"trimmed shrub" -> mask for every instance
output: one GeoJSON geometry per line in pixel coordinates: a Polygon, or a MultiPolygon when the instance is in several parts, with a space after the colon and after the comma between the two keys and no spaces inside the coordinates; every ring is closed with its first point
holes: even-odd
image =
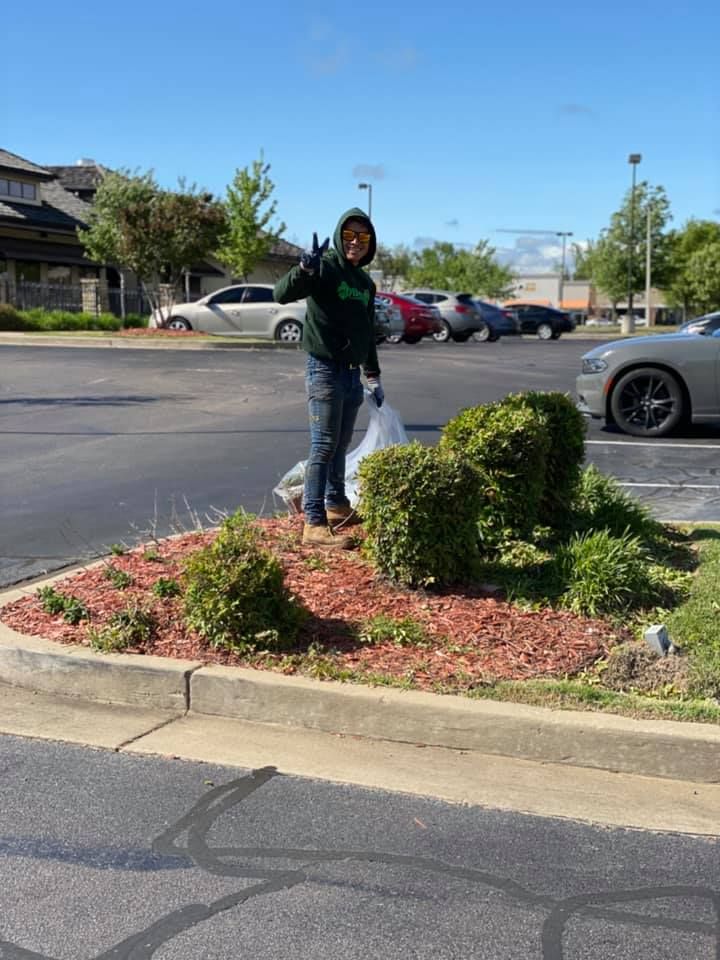
{"type": "Polygon", "coordinates": [[[613,536],[621,536],[626,530],[646,542],[652,542],[664,537],[664,530],[661,524],[652,517],[649,510],[645,506],[622,491],[614,479],[601,473],[594,465],[590,465],[582,473],[575,501],[572,508],[574,526],[581,532],[606,530],[613,536]]]}
{"type": "Polygon", "coordinates": [[[539,521],[557,530],[565,529],[569,526],[570,508],[576,496],[582,474],[582,467],[585,457],[586,421],[569,395],[559,392],[528,391],[523,393],[510,395],[501,402],[503,406],[526,406],[545,418],[549,437],[545,466],[544,487],[539,507],[539,521]]]}
{"type": "Polygon", "coordinates": [[[656,583],[648,574],[650,560],[640,538],[627,531],[618,537],[611,535],[606,529],[590,533],[576,534],[569,543],[561,547],[557,556],[558,568],[567,587],[561,599],[561,604],[576,613],[593,616],[617,613],[656,599],[656,583]]]}
{"type": "Polygon", "coordinates": [[[444,427],[439,446],[441,450],[466,458],[479,473],[482,496],[476,504],[478,529],[481,540],[486,547],[492,547],[505,540],[521,538],[537,524],[545,485],[546,460],[550,439],[545,415],[515,401],[506,405],[503,401],[464,409],[444,427]]]}
{"type": "Polygon", "coordinates": [[[23,331],[27,329],[26,322],[22,315],[16,308],[9,304],[0,303],[0,331],[23,331]]]}
{"type": "Polygon", "coordinates": [[[471,580],[476,571],[479,558],[477,545],[476,508],[479,498],[477,474],[465,459],[415,443],[385,448],[364,458],[359,467],[361,498],[359,508],[368,537],[364,547],[366,554],[380,571],[395,581],[413,586],[439,585],[471,580]]]}
{"type": "Polygon", "coordinates": [[[186,560],[184,568],[184,608],[186,623],[213,646],[242,652],[259,648],[277,651],[292,648],[305,612],[285,588],[281,564],[261,543],[259,534],[248,515],[240,510],[223,522],[213,543],[195,552],[186,560]]]}
{"type": "Polygon", "coordinates": [[[142,328],[147,328],[149,320],[149,316],[143,316],[139,314],[127,313],[122,323],[122,327],[125,329],[142,328]]]}

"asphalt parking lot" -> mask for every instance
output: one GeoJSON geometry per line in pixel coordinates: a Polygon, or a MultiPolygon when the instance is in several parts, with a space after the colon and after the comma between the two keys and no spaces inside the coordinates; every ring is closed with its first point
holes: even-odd
{"type": "MultiPolygon", "coordinates": [[[[300,351],[228,349],[208,351],[0,346],[0,431],[4,451],[0,463],[0,513],[2,520],[0,583],[9,584],[107,552],[108,545],[172,531],[178,519],[191,524],[193,514],[206,520],[216,510],[230,512],[239,506],[263,514],[282,507],[271,491],[285,472],[307,455],[307,417],[304,396],[304,357],[300,351]]],[[[569,338],[545,343],[526,337],[493,343],[385,345],[379,351],[387,400],[400,412],[410,440],[435,444],[445,423],[463,408],[527,389],[573,391],[582,354],[598,342],[569,338]]],[[[587,459],[618,480],[628,492],[646,502],[660,520],[720,522],[720,426],[693,427],[669,440],[638,441],[596,421],[588,422],[587,459]]],[[[355,443],[362,440],[368,416],[360,414],[355,443]]]]}

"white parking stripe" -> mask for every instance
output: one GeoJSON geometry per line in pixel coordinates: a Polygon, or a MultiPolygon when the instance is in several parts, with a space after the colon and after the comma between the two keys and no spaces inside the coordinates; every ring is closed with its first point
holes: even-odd
{"type": "Polygon", "coordinates": [[[645,442],[641,441],[616,441],[594,440],[585,440],[586,446],[591,444],[609,446],[615,445],[620,446],[642,446],[668,448],[699,449],[705,449],[720,450],[720,444],[664,443],[656,441],[645,442]]]}
{"type": "Polygon", "coordinates": [[[720,489],[720,485],[687,484],[653,483],[627,482],[616,481],[620,486],[650,488],[690,489],[709,489],[716,490],[720,489]]]}

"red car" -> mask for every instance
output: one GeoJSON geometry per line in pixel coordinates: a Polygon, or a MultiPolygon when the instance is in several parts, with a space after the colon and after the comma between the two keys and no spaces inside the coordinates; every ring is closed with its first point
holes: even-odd
{"type": "Polygon", "coordinates": [[[377,297],[385,302],[399,308],[402,317],[404,326],[404,334],[387,337],[388,342],[396,343],[401,340],[410,344],[418,343],[423,337],[429,336],[443,328],[439,311],[413,298],[395,292],[377,291],[377,297]]]}

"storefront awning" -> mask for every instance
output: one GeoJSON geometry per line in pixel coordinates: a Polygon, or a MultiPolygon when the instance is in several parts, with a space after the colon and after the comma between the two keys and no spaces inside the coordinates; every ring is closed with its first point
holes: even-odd
{"type": "Polygon", "coordinates": [[[566,310],[587,311],[589,308],[589,303],[587,299],[575,299],[567,300],[563,299],[560,304],[561,308],[566,310]]]}
{"type": "Polygon", "coordinates": [[[97,268],[98,265],[84,256],[82,247],[68,244],[52,243],[44,241],[34,241],[11,238],[0,238],[0,258],[27,261],[69,265],[77,265],[97,268]]]}

